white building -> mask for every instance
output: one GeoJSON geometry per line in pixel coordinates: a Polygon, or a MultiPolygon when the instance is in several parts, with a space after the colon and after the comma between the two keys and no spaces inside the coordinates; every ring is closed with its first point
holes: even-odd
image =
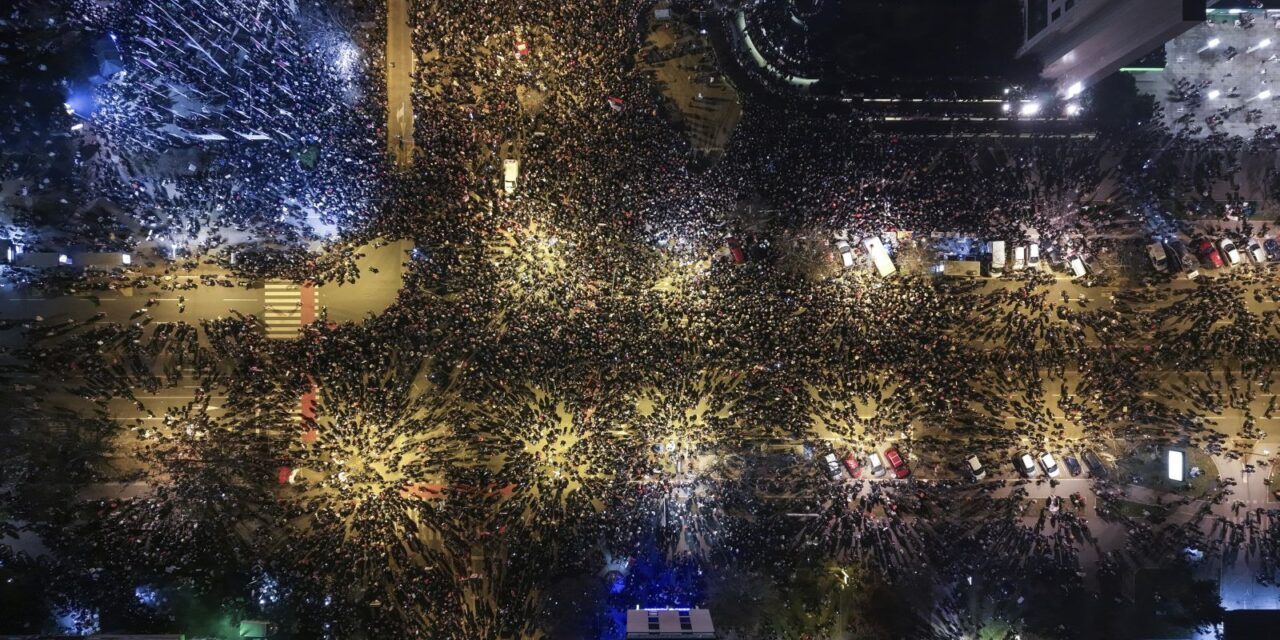
{"type": "Polygon", "coordinates": [[[716,636],[709,611],[704,609],[636,609],[627,611],[626,624],[626,640],[648,639],[666,640],[714,639],[716,636]]]}
{"type": "Polygon", "coordinates": [[[1206,19],[1206,0],[1023,0],[1025,32],[1018,56],[1036,56],[1044,64],[1043,77],[1052,80],[1059,95],[1069,99],[1093,83],[1152,51],[1206,19]]]}

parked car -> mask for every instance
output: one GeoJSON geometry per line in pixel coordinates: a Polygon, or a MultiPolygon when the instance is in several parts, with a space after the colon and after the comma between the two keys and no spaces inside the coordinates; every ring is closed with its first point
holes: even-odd
{"type": "Polygon", "coordinates": [[[734,237],[727,238],[727,244],[731,258],[734,264],[743,264],[746,260],[746,255],[739,240],[734,237]]]}
{"type": "Polygon", "coordinates": [[[1028,246],[1027,263],[1027,267],[1030,269],[1035,270],[1039,268],[1040,260],[1040,248],[1038,244],[1034,243],[1028,246]]]}
{"type": "Polygon", "coordinates": [[[910,475],[910,471],[906,464],[895,447],[890,447],[884,451],[885,458],[893,469],[897,478],[905,478],[910,475]]]}
{"type": "Polygon", "coordinates": [[[855,453],[851,452],[842,460],[846,470],[852,478],[856,479],[860,477],[862,472],[862,467],[858,457],[855,453]]]}
{"type": "Polygon", "coordinates": [[[977,456],[972,456],[966,460],[966,467],[971,477],[976,481],[984,479],[986,474],[985,470],[977,456]]]}
{"type": "Polygon", "coordinates": [[[879,454],[873,452],[867,455],[867,466],[872,476],[877,478],[885,475],[886,468],[879,454]]]}
{"type": "Polygon", "coordinates": [[[1267,256],[1270,261],[1280,261],[1280,242],[1272,238],[1268,238],[1262,243],[1267,256]]]}
{"type": "Polygon", "coordinates": [[[1146,251],[1153,268],[1160,273],[1169,273],[1170,262],[1162,244],[1158,242],[1154,242],[1147,245],[1146,251]]]}
{"type": "Polygon", "coordinates": [[[1246,252],[1256,264],[1264,264],[1267,260],[1266,253],[1259,242],[1255,239],[1250,239],[1246,246],[1246,252]]]}
{"type": "Polygon", "coordinates": [[[849,243],[845,240],[837,240],[835,243],[835,249],[840,258],[843,268],[851,268],[855,263],[855,258],[853,250],[849,243]]]}
{"type": "Polygon", "coordinates": [[[1243,258],[1233,242],[1227,238],[1223,238],[1218,241],[1218,247],[1228,263],[1233,266],[1243,263],[1243,258]]]}
{"type": "Polygon", "coordinates": [[[1169,239],[1164,242],[1167,257],[1170,259],[1172,267],[1185,274],[1190,280],[1199,276],[1200,262],[1187,246],[1177,239],[1169,239]]]}
{"type": "Polygon", "coordinates": [[[1224,264],[1223,258],[1215,248],[1212,242],[1208,239],[1202,239],[1196,246],[1196,250],[1198,255],[1209,262],[1212,268],[1222,268],[1224,264]]]}
{"type": "Polygon", "coordinates": [[[1014,458],[1014,464],[1020,474],[1028,478],[1034,477],[1038,472],[1033,457],[1028,453],[1024,452],[1014,458]]]}
{"type": "Polygon", "coordinates": [[[1067,468],[1071,476],[1075,477],[1080,475],[1082,471],[1079,461],[1072,455],[1068,455],[1063,458],[1064,464],[1067,468]]]}
{"type": "Polygon", "coordinates": [[[1022,270],[1026,268],[1026,246],[1018,246],[1014,248],[1014,259],[1013,270],[1022,270]]]}
{"type": "Polygon", "coordinates": [[[1107,475],[1107,471],[1100,458],[1093,450],[1086,450],[1083,454],[1083,459],[1085,464],[1088,468],[1092,476],[1105,478],[1107,475]]]}
{"type": "Polygon", "coordinates": [[[823,459],[829,474],[833,479],[839,479],[843,474],[840,463],[834,453],[827,453],[823,459]]]}
{"type": "Polygon", "coordinates": [[[1045,452],[1039,456],[1039,462],[1046,475],[1052,478],[1060,476],[1060,469],[1058,466],[1051,453],[1045,452]]]}

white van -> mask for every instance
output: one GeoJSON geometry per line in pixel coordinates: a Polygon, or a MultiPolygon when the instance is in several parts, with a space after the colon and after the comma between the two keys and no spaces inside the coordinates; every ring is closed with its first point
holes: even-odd
{"type": "Polygon", "coordinates": [[[1030,245],[1028,250],[1027,265],[1030,269],[1034,270],[1038,269],[1040,262],[1040,248],[1038,244],[1034,243],[1030,245]]]}
{"type": "Polygon", "coordinates": [[[1022,246],[1019,246],[1014,248],[1014,258],[1013,269],[1017,271],[1025,269],[1026,265],[1026,247],[1022,246]]]}
{"type": "Polygon", "coordinates": [[[503,186],[505,192],[509,195],[515,192],[517,185],[520,167],[519,160],[513,159],[508,159],[503,162],[504,171],[503,186]]]}
{"type": "Polygon", "coordinates": [[[1079,278],[1088,274],[1083,260],[1078,256],[1073,255],[1069,259],[1068,263],[1072,273],[1073,278],[1079,278]]]}
{"type": "Polygon", "coordinates": [[[992,277],[997,277],[1003,274],[1007,256],[1004,241],[991,241],[990,246],[991,262],[990,273],[992,277]]]}

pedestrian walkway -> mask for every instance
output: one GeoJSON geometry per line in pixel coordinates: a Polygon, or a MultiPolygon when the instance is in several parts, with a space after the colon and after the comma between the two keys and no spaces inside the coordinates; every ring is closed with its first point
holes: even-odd
{"type": "Polygon", "coordinates": [[[388,67],[386,71],[387,85],[387,149],[401,168],[408,167],[412,160],[414,144],[414,122],[412,102],[414,55],[407,0],[388,0],[386,58],[388,67]]]}
{"type": "Polygon", "coordinates": [[[264,315],[268,339],[287,340],[296,338],[299,328],[314,321],[316,305],[319,297],[319,291],[310,283],[299,284],[280,280],[267,281],[264,289],[265,305],[264,315]]]}

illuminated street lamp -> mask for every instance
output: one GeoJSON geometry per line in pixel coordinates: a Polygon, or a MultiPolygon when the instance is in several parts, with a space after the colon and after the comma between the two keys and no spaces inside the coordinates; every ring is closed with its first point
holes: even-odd
{"type": "Polygon", "coordinates": [[[1029,117],[1039,114],[1042,106],[1037,102],[1025,102],[1020,108],[1020,115],[1029,117]]]}
{"type": "Polygon", "coordinates": [[[1082,106],[1076,103],[1071,103],[1066,105],[1065,112],[1068,117],[1073,117],[1078,116],[1082,111],[1082,106]]]}

